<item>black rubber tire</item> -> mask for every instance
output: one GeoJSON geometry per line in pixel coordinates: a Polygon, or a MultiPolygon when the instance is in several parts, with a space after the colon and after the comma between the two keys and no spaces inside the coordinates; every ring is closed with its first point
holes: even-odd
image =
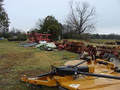
{"type": "Polygon", "coordinates": [[[117,58],[116,55],[111,54],[111,55],[108,56],[108,61],[111,62],[111,60],[113,57],[116,61],[117,58]]]}
{"type": "Polygon", "coordinates": [[[59,86],[59,88],[58,86],[59,90],[69,90],[63,87],[59,86]]]}
{"type": "Polygon", "coordinates": [[[105,53],[102,58],[103,59],[109,58],[108,57],[112,54],[109,53],[105,53]]]}
{"type": "Polygon", "coordinates": [[[120,68],[120,63],[119,59],[117,59],[116,55],[111,55],[108,57],[108,61],[114,64],[116,68],[117,66],[119,70],[120,68]]]}

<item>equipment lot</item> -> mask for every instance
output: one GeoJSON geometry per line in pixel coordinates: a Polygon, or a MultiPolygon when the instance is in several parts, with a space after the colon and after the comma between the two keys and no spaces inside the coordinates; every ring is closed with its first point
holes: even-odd
{"type": "MultiPolygon", "coordinates": [[[[40,51],[35,48],[37,47],[19,47],[18,44],[20,42],[11,42],[4,40],[2,41],[0,41],[0,81],[1,79],[0,86],[0,90],[32,90],[32,88],[27,86],[25,83],[21,82],[21,75],[23,75],[25,74],[29,76],[33,76],[48,72],[49,71],[51,70],[50,65],[59,66],[63,65],[63,64],[69,60],[73,60],[77,58],[78,56],[78,54],[66,51],[40,51]]],[[[52,88],[48,88],[52,90],[54,89],[52,88]]],[[[46,90],[45,87],[44,90],[46,90]]]]}
{"type": "MultiPolygon", "coordinates": [[[[1,40],[3,41],[0,41],[0,78],[1,80],[0,85],[0,89],[3,90],[33,90],[33,87],[26,85],[26,83],[21,82],[21,75],[27,75],[29,77],[38,75],[51,71],[50,65],[59,66],[63,66],[65,62],[69,61],[70,60],[74,60],[78,59],[78,55],[79,56],[77,53],[73,53],[65,50],[59,51],[40,51],[35,48],[37,47],[19,47],[18,45],[19,41],[11,42],[5,40],[1,40]]],[[[45,87],[40,90],[57,90],[59,89],[53,88],[51,88],[45,87]]],[[[37,87],[35,88],[34,86],[34,88],[39,90],[39,88],[37,87]]]]}

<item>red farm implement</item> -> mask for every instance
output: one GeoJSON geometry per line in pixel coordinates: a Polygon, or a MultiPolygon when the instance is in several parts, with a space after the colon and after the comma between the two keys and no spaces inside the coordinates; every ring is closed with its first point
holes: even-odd
{"type": "Polygon", "coordinates": [[[27,34],[28,36],[29,41],[34,42],[44,41],[48,41],[48,42],[52,41],[52,34],[40,34],[32,32],[33,33],[29,33],[27,34]]]}
{"type": "Polygon", "coordinates": [[[44,41],[51,42],[52,40],[52,34],[43,34],[33,33],[35,32],[29,33],[29,31],[26,35],[28,36],[28,40],[30,41],[26,42],[21,42],[20,41],[19,46],[29,47],[37,45],[40,41],[44,41]]]}

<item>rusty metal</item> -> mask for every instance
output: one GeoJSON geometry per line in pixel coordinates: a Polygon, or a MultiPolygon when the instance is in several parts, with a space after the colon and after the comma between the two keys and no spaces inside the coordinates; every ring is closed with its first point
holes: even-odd
{"type": "Polygon", "coordinates": [[[83,42],[75,42],[63,41],[63,43],[55,43],[59,50],[65,49],[66,50],[77,53],[82,53],[85,49],[87,47],[85,47],[83,42]]]}
{"type": "Polygon", "coordinates": [[[28,36],[29,41],[33,42],[46,41],[50,41],[48,42],[52,41],[52,34],[41,34],[35,33],[33,30],[32,33],[27,32],[29,33],[27,34],[28,36]]]}
{"type": "Polygon", "coordinates": [[[83,58],[87,56],[91,56],[94,58],[92,59],[98,58],[102,59],[105,54],[108,53],[109,53],[116,56],[118,58],[119,58],[120,52],[119,53],[120,47],[120,46],[117,47],[113,46],[115,47],[105,46],[98,46],[94,47],[93,45],[87,45],[87,46],[82,42],[72,42],[65,40],[67,41],[64,41],[60,43],[56,43],[56,47],[57,46],[59,50],[69,50],[67,51],[74,52],[80,54],[80,58],[83,58]]]}
{"type": "Polygon", "coordinates": [[[120,41],[117,41],[113,42],[106,42],[103,44],[110,45],[120,45],[120,41]]]}
{"type": "Polygon", "coordinates": [[[116,41],[117,45],[120,45],[120,41],[116,41]]]}
{"type": "Polygon", "coordinates": [[[119,45],[118,47],[114,47],[104,46],[96,46],[97,51],[101,51],[101,53],[99,57],[99,58],[103,58],[101,57],[106,53],[110,53],[114,55],[118,56],[120,52],[119,51],[119,45]]]}

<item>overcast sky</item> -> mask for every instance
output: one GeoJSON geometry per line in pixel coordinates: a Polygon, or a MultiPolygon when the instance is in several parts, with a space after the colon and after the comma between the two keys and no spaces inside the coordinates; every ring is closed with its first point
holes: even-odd
{"type": "MultiPolygon", "coordinates": [[[[69,0],[4,0],[4,7],[9,17],[11,23],[10,24],[10,30],[13,27],[24,30],[24,31],[28,31],[33,28],[35,27],[35,25],[39,18],[42,19],[48,16],[49,15],[53,15],[59,22],[63,24],[69,12],[69,0]]],[[[106,34],[110,34],[112,33],[116,34],[120,34],[120,0],[74,0],[72,1],[78,1],[83,2],[85,1],[89,3],[90,5],[95,7],[96,9],[97,16],[96,20],[97,22],[96,27],[96,31],[92,33],[106,34]]]]}

